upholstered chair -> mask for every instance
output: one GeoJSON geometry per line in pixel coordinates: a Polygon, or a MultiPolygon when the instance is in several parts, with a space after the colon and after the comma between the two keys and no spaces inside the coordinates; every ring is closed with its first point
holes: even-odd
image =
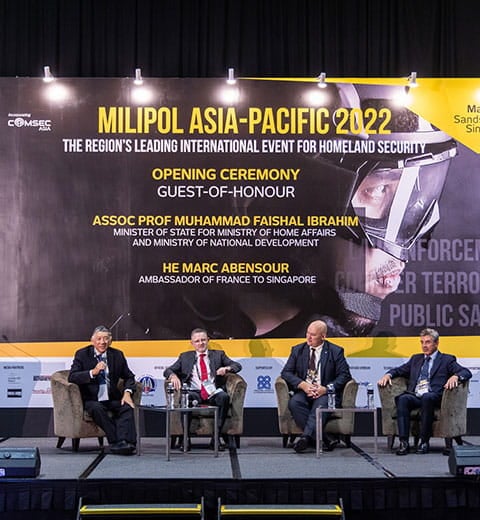
{"type": "MultiPolygon", "coordinates": [[[[287,383],[281,376],[278,376],[275,382],[275,388],[277,400],[278,418],[279,429],[283,440],[283,447],[291,447],[295,438],[303,433],[294,420],[288,407],[288,403],[291,396],[287,383]]],[[[348,447],[354,430],[354,412],[333,412],[331,417],[325,427],[325,432],[341,436],[348,447]]],[[[342,398],[342,408],[354,408],[358,389],[358,383],[352,378],[345,386],[342,398]]]]}
{"type": "MultiPolygon", "coordinates": [[[[233,442],[237,448],[240,447],[240,437],[243,432],[243,424],[244,404],[247,386],[246,381],[238,374],[228,373],[225,375],[226,385],[226,391],[230,398],[230,405],[227,417],[221,433],[227,439],[230,446],[233,442]]],[[[192,412],[189,436],[212,436],[214,421],[211,413],[202,413],[202,410],[197,412],[192,412]]],[[[182,417],[180,413],[174,413],[170,415],[171,420],[170,424],[171,442],[172,447],[176,447],[176,443],[180,442],[183,435],[182,417]]],[[[174,395],[174,402],[177,407],[180,401],[180,392],[176,391],[174,395]]],[[[165,380],[165,390],[167,383],[165,380]]]]}
{"type": "MultiPolygon", "coordinates": [[[[57,443],[57,448],[61,448],[66,438],[72,438],[72,451],[78,451],[80,442],[80,439],[96,437],[101,448],[103,445],[104,431],[94,423],[89,414],[84,410],[79,387],[76,384],[68,382],[69,370],[61,370],[52,374],[50,380],[53,403],[54,433],[58,438],[57,443]]],[[[134,404],[137,406],[140,404],[142,392],[142,384],[137,382],[137,389],[133,397],[134,404]]],[[[138,428],[138,414],[135,414],[137,425],[138,428]]],[[[119,386],[121,390],[123,385],[121,380],[119,386]]]]}
{"type": "MultiPolygon", "coordinates": [[[[467,380],[453,389],[444,391],[440,407],[435,410],[433,426],[433,437],[445,438],[445,448],[444,453],[448,454],[452,446],[453,438],[459,444],[463,443],[461,436],[466,433],[467,421],[467,401],[469,384],[467,380]]],[[[402,377],[392,378],[392,384],[384,387],[378,387],[381,402],[382,418],[382,429],[383,435],[387,436],[387,444],[389,449],[393,449],[395,438],[398,434],[397,421],[397,414],[395,402],[395,397],[407,390],[407,380],[402,377]]],[[[420,409],[411,411],[411,434],[414,439],[414,445],[417,446],[419,441],[420,422],[420,409]]]]}

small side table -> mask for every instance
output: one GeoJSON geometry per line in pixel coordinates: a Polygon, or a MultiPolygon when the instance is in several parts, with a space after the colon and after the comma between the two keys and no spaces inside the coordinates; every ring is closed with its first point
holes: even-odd
{"type": "MultiPolygon", "coordinates": [[[[183,413],[183,451],[186,452],[188,445],[188,414],[194,412],[204,412],[213,414],[214,422],[214,432],[213,436],[214,440],[214,456],[218,458],[218,446],[219,442],[218,435],[218,406],[209,406],[209,405],[190,407],[187,408],[179,407],[172,408],[164,406],[149,406],[141,405],[138,407],[140,412],[144,413],[146,410],[158,413],[164,413],[166,417],[165,420],[166,454],[167,461],[170,461],[170,418],[172,413],[183,413]]],[[[140,428],[144,421],[139,421],[139,425],[137,429],[137,455],[141,455],[141,433],[140,428]]]]}
{"type": "Polygon", "coordinates": [[[377,407],[373,408],[335,408],[337,409],[319,408],[316,409],[316,453],[317,459],[323,451],[323,437],[322,414],[325,413],[332,413],[339,414],[343,412],[364,413],[369,413],[373,415],[374,429],[374,452],[376,457],[378,453],[378,438],[377,415],[377,407]]]}

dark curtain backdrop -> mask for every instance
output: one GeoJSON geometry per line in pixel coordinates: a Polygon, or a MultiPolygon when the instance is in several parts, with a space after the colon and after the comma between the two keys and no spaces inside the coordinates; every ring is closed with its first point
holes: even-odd
{"type": "Polygon", "coordinates": [[[0,0],[0,76],[40,76],[44,65],[49,65],[55,75],[77,77],[132,77],[135,67],[141,67],[144,76],[167,77],[217,77],[225,75],[228,68],[233,66],[238,76],[318,76],[323,70],[330,76],[407,76],[413,69],[419,76],[474,77],[480,74],[478,51],[480,47],[480,2],[476,0],[0,0]]]}

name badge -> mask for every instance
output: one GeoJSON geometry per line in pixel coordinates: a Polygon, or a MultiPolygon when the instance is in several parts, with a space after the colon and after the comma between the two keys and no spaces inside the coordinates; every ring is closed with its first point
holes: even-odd
{"type": "Polygon", "coordinates": [[[415,392],[417,396],[420,396],[428,392],[429,392],[429,384],[428,379],[423,379],[418,382],[416,387],[415,392]]]}
{"type": "Polygon", "coordinates": [[[109,399],[107,384],[102,384],[100,385],[99,386],[98,397],[98,401],[108,401],[109,399]]]}
{"type": "Polygon", "coordinates": [[[213,382],[208,380],[204,380],[203,382],[202,380],[202,386],[205,390],[209,396],[213,395],[216,391],[217,390],[214,383],[213,382]]]}

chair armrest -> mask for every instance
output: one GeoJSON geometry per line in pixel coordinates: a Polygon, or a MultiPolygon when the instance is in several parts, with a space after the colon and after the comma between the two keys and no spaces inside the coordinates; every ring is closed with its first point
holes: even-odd
{"type": "Polygon", "coordinates": [[[278,412],[279,417],[284,417],[287,413],[290,417],[290,413],[288,408],[288,404],[290,397],[290,393],[287,382],[280,376],[277,376],[275,383],[275,390],[277,398],[277,402],[278,412]]]}
{"type": "Polygon", "coordinates": [[[450,390],[444,390],[441,403],[440,409],[438,429],[438,435],[445,437],[457,437],[466,433],[467,415],[467,402],[469,390],[469,382],[465,381],[454,388],[450,390]]]}
{"type": "Polygon", "coordinates": [[[455,412],[459,412],[461,408],[466,408],[467,400],[468,396],[469,382],[465,381],[458,384],[458,386],[448,390],[447,389],[443,391],[441,406],[442,410],[448,408],[452,407],[456,407],[455,412]]]}
{"type": "Polygon", "coordinates": [[[358,382],[351,378],[346,384],[343,390],[342,399],[342,408],[354,408],[356,404],[356,398],[358,390],[358,382]]]}
{"type": "Polygon", "coordinates": [[[54,374],[51,378],[52,398],[56,409],[67,409],[67,407],[71,409],[72,405],[79,406],[83,412],[83,404],[79,387],[77,384],[69,382],[65,377],[65,379],[54,374]]]}
{"type": "Polygon", "coordinates": [[[387,384],[385,387],[378,386],[378,390],[381,403],[382,431],[384,435],[396,435],[397,430],[395,397],[406,391],[407,387],[407,380],[402,377],[392,379],[392,385],[387,384]]]}
{"type": "MultiPolygon", "coordinates": [[[[75,383],[71,383],[67,381],[68,371],[60,371],[52,374],[50,382],[51,384],[55,426],[62,425],[69,431],[75,431],[80,428],[84,412],[83,404],[79,387],[75,383]]],[[[64,436],[70,436],[68,433],[64,436]]]]}
{"type": "Polygon", "coordinates": [[[230,398],[231,406],[231,417],[243,417],[243,411],[245,398],[246,394],[247,384],[246,382],[240,375],[232,373],[227,373],[225,376],[225,385],[226,391],[230,398]]]}
{"type": "Polygon", "coordinates": [[[391,385],[387,384],[385,387],[378,386],[378,390],[382,408],[382,414],[387,413],[390,418],[395,414],[396,406],[395,402],[395,398],[402,393],[406,391],[407,387],[407,380],[402,377],[398,377],[391,380],[391,385]]]}
{"type": "Polygon", "coordinates": [[[135,406],[139,406],[141,403],[143,388],[143,384],[140,382],[136,382],[136,386],[135,391],[133,395],[133,401],[135,406]]]}

